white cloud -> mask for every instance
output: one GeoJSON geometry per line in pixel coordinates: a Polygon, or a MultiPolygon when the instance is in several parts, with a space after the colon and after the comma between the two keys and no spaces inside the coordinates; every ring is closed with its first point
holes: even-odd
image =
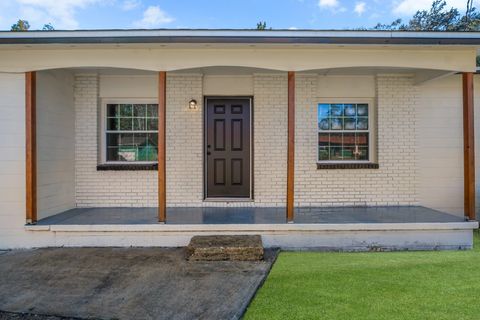
{"type": "Polygon", "coordinates": [[[142,20],[134,22],[134,26],[140,28],[152,28],[167,24],[175,20],[171,17],[158,6],[150,6],[144,11],[142,20]]]}
{"type": "Polygon", "coordinates": [[[339,0],[319,0],[318,5],[321,9],[327,9],[333,12],[333,13],[344,12],[348,10],[343,6],[341,4],[339,0]]]}
{"type": "MultiPolygon", "coordinates": [[[[433,0],[398,0],[394,2],[393,9],[393,13],[399,15],[409,16],[414,14],[419,10],[425,10],[430,8],[433,0]]],[[[465,11],[466,5],[466,0],[446,0],[448,9],[452,7],[459,9],[461,11],[465,11]]],[[[480,2],[478,1],[473,1],[477,6],[480,2]]]]}
{"type": "Polygon", "coordinates": [[[139,0],[124,0],[121,6],[122,10],[127,11],[133,10],[141,5],[141,1],[139,0]]]}
{"type": "Polygon", "coordinates": [[[364,2],[358,2],[355,4],[354,11],[354,12],[358,14],[360,16],[365,12],[366,8],[366,3],[364,2]]]}
{"type": "Polygon", "coordinates": [[[336,8],[340,6],[340,4],[338,0],[319,0],[318,5],[322,8],[329,8],[331,9],[336,8]]]}
{"type": "Polygon", "coordinates": [[[15,0],[19,5],[19,18],[28,20],[33,28],[38,28],[47,23],[52,23],[56,29],[73,29],[78,28],[79,24],[75,18],[75,14],[78,9],[82,9],[90,5],[103,2],[99,0],[15,0]]]}

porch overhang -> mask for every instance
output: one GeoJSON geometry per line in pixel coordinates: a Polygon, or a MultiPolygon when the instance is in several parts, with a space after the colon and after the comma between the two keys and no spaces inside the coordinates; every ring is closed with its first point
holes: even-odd
{"type": "Polygon", "coordinates": [[[126,68],[153,71],[170,71],[213,66],[233,66],[270,69],[280,71],[304,71],[318,69],[360,67],[387,67],[441,70],[456,72],[476,72],[475,59],[480,42],[480,32],[413,32],[278,30],[261,31],[255,30],[86,30],[88,31],[14,32],[0,32],[0,72],[23,72],[62,68],[99,67],[126,68]]]}
{"type": "Polygon", "coordinates": [[[343,68],[369,67],[422,69],[458,72],[476,72],[476,48],[472,46],[462,46],[457,48],[412,46],[399,48],[395,47],[356,46],[344,47],[340,46],[318,47],[265,47],[245,44],[239,47],[228,47],[204,44],[191,47],[161,47],[154,45],[129,46],[125,47],[109,46],[86,47],[78,46],[70,47],[50,45],[43,48],[27,45],[9,48],[5,47],[0,50],[0,72],[23,72],[65,68],[119,68],[152,71],[172,71],[217,66],[244,67],[266,69],[285,72],[290,71],[300,72],[313,70],[343,68]]]}

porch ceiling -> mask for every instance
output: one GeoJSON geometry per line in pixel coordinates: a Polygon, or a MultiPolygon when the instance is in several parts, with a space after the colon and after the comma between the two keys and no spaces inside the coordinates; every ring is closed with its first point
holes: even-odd
{"type": "MultiPolygon", "coordinates": [[[[380,74],[409,74],[415,76],[415,84],[420,84],[438,78],[450,75],[455,72],[443,70],[436,70],[409,68],[363,67],[352,67],[348,68],[332,68],[307,70],[299,73],[312,74],[317,74],[323,76],[374,76],[380,74]]],[[[229,76],[237,76],[250,75],[262,73],[275,74],[285,74],[285,72],[276,70],[261,68],[238,67],[230,66],[212,66],[208,67],[195,68],[172,71],[171,74],[200,74],[208,76],[220,76],[224,75],[229,76]]],[[[97,73],[98,75],[113,76],[157,76],[156,72],[144,70],[121,68],[99,68],[91,67],[89,68],[66,68],[73,73],[97,73]]]]}

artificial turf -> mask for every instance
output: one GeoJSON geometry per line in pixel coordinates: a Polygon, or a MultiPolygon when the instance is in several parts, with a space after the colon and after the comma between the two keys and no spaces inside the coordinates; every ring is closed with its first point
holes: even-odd
{"type": "Polygon", "coordinates": [[[349,253],[293,252],[281,252],[268,277],[247,310],[244,319],[423,319],[480,319],[480,237],[476,230],[474,249],[465,251],[394,252],[349,253]]]}

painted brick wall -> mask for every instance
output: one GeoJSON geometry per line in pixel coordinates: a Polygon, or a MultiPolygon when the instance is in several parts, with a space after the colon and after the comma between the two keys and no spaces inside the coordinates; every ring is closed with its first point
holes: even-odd
{"type": "MultiPolygon", "coordinates": [[[[99,80],[97,75],[76,75],[75,81],[76,141],[76,199],[78,207],[107,206],[123,206],[130,207],[157,206],[157,171],[97,171],[99,143],[99,110],[100,106],[99,95],[99,80]]],[[[203,176],[202,169],[202,79],[202,75],[169,75],[167,82],[167,197],[169,206],[201,206],[203,194],[202,183],[203,176]],[[188,111],[188,101],[193,98],[198,101],[200,107],[198,111],[188,111]]]]}
{"type": "Polygon", "coordinates": [[[157,173],[152,171],[97,171],[99,134],[98,129],[99,118],[98,83],[98,75],[76,75],[74,91],[76,143],[75,153],[76,159],[75,171],[76,177],[76,198],[77,206],[81,207],[104,206],[123,206],[128,207],[157,206],[157,173]]]}
{"type": "Polygon", "coordinates": [[[167,78],[167,161],[166,169],[167,171],[167,202],[168,206],[202,206],[203,202],[203,154],[202,150],[203,146],[203,117],[202,76],[194,74],[192,75],[175,75],[169,74],[167,78]],[[188,103],[190,99],[194,99],[198,102],[199,110],[193,111],[188,109],[188,103]]]}
{"type": "Polygon", "coordinates": [[[287,152],[287,110],[288,106],[287,87],[287,75],[279,75],[257,74],[254,78],[254,188],[255,206],[285,206],[286,194],[287,152]]]}
{"type": "MultiPolygon", "coordinates": [[[[394,205],[417,204],[416,157],[415,151],[416,91],[410,76],[377,76],[378,156],[380,169],[346,170],[316,170],[317,143],[316,106],[318,98],[316,75],[297,75],[296,152],[295,204],[301,206],[358,205],[394,205]]],[[[203,202],[202,109],[202,75],[169,75],[167,83],[167,196],[168,206],[284,206],[286,193],[287,119],[287,75],[269,74],[255,74],[254,81],[254,202],[231,203],[219,202],[203,202]],[[199,102],[199,111],[188,111],[188,101],[193,98],[199,102]]],[[[134,172],[96,171],[98,143],[98,77],[94,75],[77,75],[75,83],[76,135],[76,197],[78,206],[157,206],[157,172],[134,172]]]]}
{"type": "Polygon", "coordinates": [[[377,132],[379,169],[316,170],[317,148],[317,106],[318,100],[316,88],[316,75],[298,75],[296,85],[296,152],[295,203],[299,206],[338,206],[361,205],[410,205],[417,204],[416,157],[416,141],[415,137],[416,115],[415,111],[417,94],[416,89],[412,84],[412,78],[407,76],[378,76],[376,80],[377,86],[377,113],[378,125],[377,132]]]}

